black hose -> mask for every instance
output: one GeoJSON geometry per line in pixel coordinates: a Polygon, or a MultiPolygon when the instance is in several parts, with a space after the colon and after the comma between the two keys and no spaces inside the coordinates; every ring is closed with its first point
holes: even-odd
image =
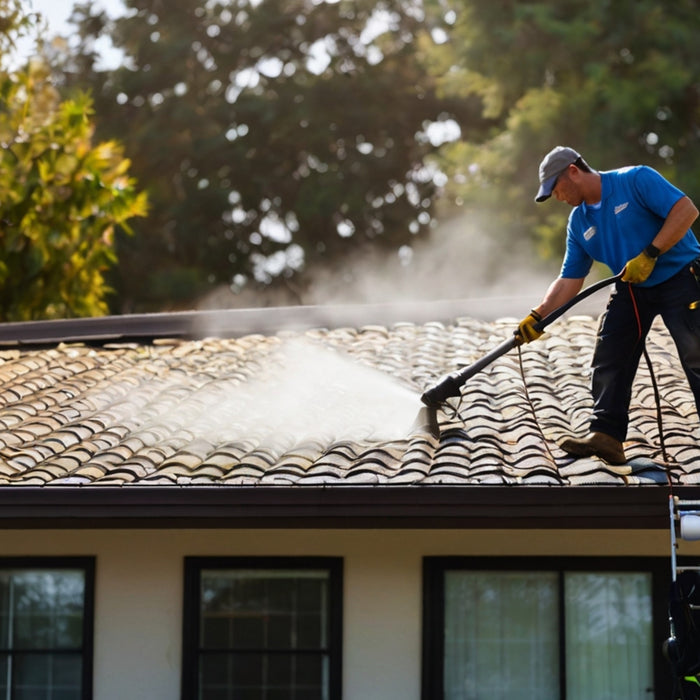
{"type": "MultiPolygon", "coordinates": [[[[460,396],[461,388],[467,380],[513,348],[518,344],[518,339],[513,335],[473,364],[442,377],[438,383],[424,392],[421,397],[421,401],[430,408],[437,408],[449,398],[460,396]]],[[[572,307],[584,299],[603,288],[621,279],[623,273],[621,272],[614,276],[606,278],[588,287],[553,311],[533,326],[536,331],[542,331],[572,307]]]]}

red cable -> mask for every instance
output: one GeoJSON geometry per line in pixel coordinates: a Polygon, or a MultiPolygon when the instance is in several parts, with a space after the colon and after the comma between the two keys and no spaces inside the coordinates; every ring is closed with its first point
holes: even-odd
{"type": "Polygon", "coordinates": [[[638,343],[642,338],[642,331],[641,320],[633,288],[631,284],[628,284],[628,287],[633,306],[638,329],[638,343]]]}
{"type": "MultiPolygon", "coordinates": [[[[660,395],[657,384],[650,357],[647,351],[645,342],[643,352],[650,376],[656,404],[657,422],[661,452],[670,492],[673,496],[669,460],[666,452],[661,409],[660,395]]],[[[642,328],[640,315],[632,285],[628,283],[628,287],[633,306],[638,329],[638,343],[642,338],[642,328]]]]}

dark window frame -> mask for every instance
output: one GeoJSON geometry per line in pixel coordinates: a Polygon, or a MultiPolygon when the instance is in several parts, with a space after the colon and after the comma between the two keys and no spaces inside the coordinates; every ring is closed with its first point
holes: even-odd
{"type": "MultiPolygon", "coordinates": [[[[671,695],[671,679],[668,661],[663,657],[662,645],[669,635],[667,607],[671,575],[669,559],[662,557],[595,557],[591,556],[573,557],[542,556],[532,557],[522,556],[502,557],[427,556],[423,560],[423,576],[422,691],[421,700],[444,700],[443,674],[444,670],[444,594],[445,572],[458,570],[469,571],[489,570],[494,571],[548,571],[557,573],[561,584],[564,572],[638,572],[651,574],[654,697],[664,700],[671,695]]],[[[565,650],[562,643],[564,631],[563,596],[559,595],[560,627],[559,638],[561,678],[560,700],[566,700],[565,650]]]]}
{"type": "Polygon", "coordinates": [[[329,662],[329,700],[342,700],[342,647],[343,625],[343,557],[305,556],[296,557],[254,556],[187,556],[184,561],[184,598],[181,700],[192,700],[197,697],[199,666],[199,616],[201,593],[201,571],[215,569],[271,569],[275,570],[308,569],[326,569],[329,573],[329,642],[328,646],[329,662]]]}
{"type": "MultiPolygon", "coordinates": [[[[93,696],[95,602],[95,580],[96,558],[92,556],[16,556],[12,557],[0,557],[0,571],[11,570],[43,570],[47,571],[68,569],[81,570],[84,575],[85,586],[84,591],[81,657],[82,655],[81,700],[92,700],[93,696]]],[[[3,653],[26,653],[6,648],[3,653]]]]}

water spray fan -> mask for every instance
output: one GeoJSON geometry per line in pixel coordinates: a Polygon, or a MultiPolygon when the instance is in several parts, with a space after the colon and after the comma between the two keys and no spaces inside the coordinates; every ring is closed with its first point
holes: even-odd
{"type": "MultiPolygon", "coordinates": [[[[429,411],[425,421],[429,427],[430,431],[435,437],[439,435],[436,412],[449,398],[460,397],[463,385],[473,376],[489,365],[494,361],[518,345],[518,341],[515,334],[500,344],[487,354],[472,364],[442,377],[437,383],[422,394],[421,399],[429,411]]],[[[597,291],[621,279],[623,272],[616,275],[602,280],[588,287],[546,316],[534,326],[537,331],[542,331],[561,316],[573,306],[597,291]]]]}

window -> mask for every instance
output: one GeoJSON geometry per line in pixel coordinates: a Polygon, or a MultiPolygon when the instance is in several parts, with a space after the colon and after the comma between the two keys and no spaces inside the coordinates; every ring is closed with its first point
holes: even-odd
{"type": "Polygon", "coordinates": [[[669,694],[667,665],[661,653],[662,641],[668,636],[667,599],[670,571],[666,562],[649,559],[576,559],[563,561],[551,559],[427,558],[424,564],[424,635],[423,700],[504,700],[516,697],[522,700],[647,700],[669,694]]]}
{"type": "Polygon", "coordinates": [[[0,559],[0,698],[16,700],[89,700],[92,696],[92,669],[94,558],[42,558],[38,559],[0,559]]]}
{"type": "Polygon", "coordinates": [[[342,598],[342,558],[210,558],[188,557],[185,563],[185,600],[183,654],[183,700],[338,700],[341,690],[342,598]]]}

